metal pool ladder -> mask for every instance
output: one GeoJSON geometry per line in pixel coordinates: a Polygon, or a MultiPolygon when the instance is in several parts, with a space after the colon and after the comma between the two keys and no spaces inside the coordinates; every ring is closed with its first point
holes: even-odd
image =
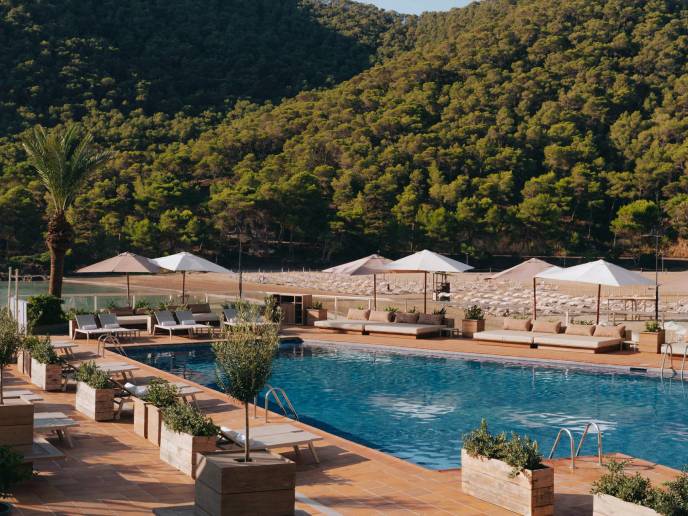
{"type": "MultiPolygon", "coordinates": [[[[265,396],[265,402],[264,406],[265,412],[265,421],[267,424],[269,416],[268,405],[271,394],[283,413],[286,418],[290,418],[289,412],[291,413],[292,419],[299,420],[298,415],[285,390],[279,387],[273,387],[268,384],[268,390],[265,396]],[[288,407],[289,413],[287,410],[288,407]]],[[[254,418],[255,416],[255,408],[254,410],[254,418]]]]}
{"type": "Polygon", "coordinates": [[[579,456],[586,437],[589,431],[590,427],[594,427],[597,431],[597,447],[598,463],[601,467],[603,463],[602,460],[603,451],[602,444],[602,433],[597,422],[588,422],[585,426],[579,443],[574,453],[575,440],[571,431],[567,428],[561,428],[558,433],[553,446],[549,454],[548,459],[552,459],[563,433],[568,435],[570,443],[570,459],[571,461],[570,468],[575,470],[575,458],[579,456]]]}
{"type": "MultiPolygon", "coordinates": [[[[673,366],[673,347],[672,343],[666,343],[662,345],[662,358],[660,374],[663,378],[665,369],[670,369],[675,376],[676,372],[673,366]],[[668,367],[665,367],[667,358],[669,359],[669,363],[668,367]]],[[[682,363],[681,361],[680,378],[682,382],[684,380],[685,372],[685,367],[688,355],[688,343],[675,343],[678,348],[682,348],[683,354],[682,363]]]]}

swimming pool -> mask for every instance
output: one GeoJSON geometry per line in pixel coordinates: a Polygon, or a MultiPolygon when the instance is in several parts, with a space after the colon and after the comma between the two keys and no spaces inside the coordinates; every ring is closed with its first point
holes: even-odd
{"type": "MultiPolygon", "coordinates": [[[[311,343],[283,343],[269,383],[286,391],[303,422],[431,469],[455,468],[460,465],[460,436],[477,426],[485,416],[492,430],[526,433],[539,441],[543,453],[548,454],[558,430],[563,426],[577,430],[577,440],[586,422],[595,421],[602,427],[605,452],[620,452],[678,468],[688,461],[688,388],[679,381],[669,381],[643,375],[481,360],[450,356],[436,356],[311,343]]],[[[213,353],[209,346],[127,348],[127,356],[216,389],[213,353]]],[[[594,454],[596,438],[587,439],[582,454],[594,454]]],[[[568,443],[563,442],[558,455],[565,456],[568,443]]]]}

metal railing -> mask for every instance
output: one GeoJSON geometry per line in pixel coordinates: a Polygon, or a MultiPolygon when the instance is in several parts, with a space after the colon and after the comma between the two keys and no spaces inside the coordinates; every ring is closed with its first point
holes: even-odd
{"type": "Polygon", "coordinates": [[[265,401],[264,405],[265,413],[265,421],[267,424],[269,417],[269,412],[268,408],[269,400],[271,394],[282,411],[285,417],[290,418],[289,414],[287,411],[287,407],[291,413],[294,419],[298,421],[299,419],[298,415],[286,392],[281,388],[268,385],[268,390],[265,396],[265,401]],[[281,396],[284,400],[284,404],[280,398],[281,396]]]}
{"type": "Polygon", "coordinates": [[[558,433],[553,446],[548,457],[548,460],[552,458],[560,441],[562,433],[566,433],[568,435],[570,442],[570,457],[571,463],[570,468],[575,470],[575,464],[574,439],[572,434],[570,430],[566,428],[561,428],[558,433]]]}
{"type": "Polygon", "coordinates": [[[575,447],[575,440],[571,431],[567,428],[562,428],[558,431],[557,436],[547,459],[552,459],[560,441],[563,433],[568,434],[570,445],[570,468],[575,470],[575,459],[579,456],[586,437],[591,427],[593,427],[597,432],[598,437],[597,448],[598,464],[602,467],[603,462],[602,432],[597,422],[588,422],[585,426],[579,443],[577,447],[575,447]]]}

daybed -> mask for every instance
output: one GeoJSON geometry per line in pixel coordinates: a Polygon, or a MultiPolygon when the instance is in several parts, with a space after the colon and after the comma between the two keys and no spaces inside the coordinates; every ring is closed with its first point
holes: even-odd
{"type": "Polygon", "coordinates": [[[566,327],[561,326],[561,322],[552,322],[537,320],[533,322],[529,319],[510,319],[506,318],[502,330],[490,330],[474,333],[473,340],[511,345],[527,345],[532,348],[553,349],[597,353],[619,349],[625,339],[625,326],[570,325],[566,327]]]}
{"type": "Polygon", "coordinates": [[[346,319],[316,321],[314,325],[319,328],[342,331],[354,331],[363,334],[376,333],[408,335],[418,338],[434,335],[439,335],[444,327],[442,315],[413,314],[399,313],[395,314],[391,312],[350,309],[346,319]]]}

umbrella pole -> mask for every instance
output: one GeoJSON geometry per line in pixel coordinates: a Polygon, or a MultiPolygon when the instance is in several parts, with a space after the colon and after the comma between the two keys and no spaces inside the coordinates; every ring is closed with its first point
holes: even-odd
{"type": "Polygon", "coordinates": [[[376,295],[376,274],[373,274],[373,304],[374,310],[377,310],[376,295]]]}
{"type": "Polygon", "coordinates": [[[126,281],[127,299],[128,305],[131,306],[130,287],[130,281],[129,274],[127,271],[126,276],[126,281]]]}
{"type": "Polygon", "coordinates": [[[181,300],[182,304],[184,304],[185,294],[185,271],[182,271],[182,293],[181,300]]]}
{"type": "Polygon", "coordinates": [[[427,314],[427,272],[424,272],[424,313],[427,314]]]}
{"type": "Polygon", "coordinates": [[[600,318],[600,310],[601,290],[601,284],[598,284],[597,299],[596,320],[596,324],[599,324],[600,318]]]}
{"type": "Polygon", "coordinates": [[[536,292],[536,279],[537,278],[533,277],[533,320],[536,320],[537,316],[537,311],[536,292]]]}

